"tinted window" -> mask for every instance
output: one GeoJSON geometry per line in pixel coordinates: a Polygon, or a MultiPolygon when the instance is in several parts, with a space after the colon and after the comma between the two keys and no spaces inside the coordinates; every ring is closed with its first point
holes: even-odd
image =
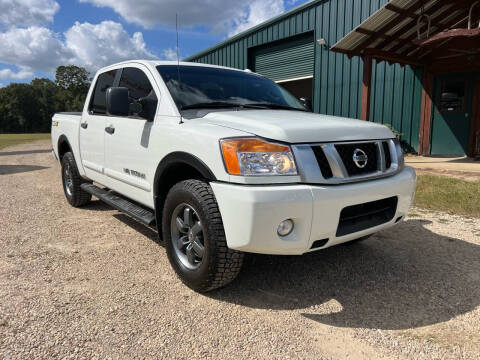
{"type": "Polygon", "coordinates": [[[125,87],[129,89],[129,95],[132,99],[130,110],[130,115],[135,116],[139,116],[146,119],[153,120],[156,111],[157,103],[157,98],[152,86],[145,73],[141,70],[137,68],[124,68],[119,83],[118,87],[125,87]],[[141,106],[140,110],[135,104],[135,100],[140,100],[141,106]]]}
{"type": "Polygon", "coordinates": [[[96,114],[106,114],[106,91],[108,88],[113,86],[114,81],[117,69],[100,74],[98,77],[90,105],[89,110],[96,114]]]}
{"type": "Polygon", "coordinates": [[[143,71],[137,68],[124,68],[120,80],[119,87],[125,87],[129,89],[129,96],[137,100],[141,98],[146,97],[151,93],[153,89],[151,84],[146,75],[143,71]]]}
{"type": "Polygon", "coordinates": [[[225,102],[242,104],[255,103],[267,103],[297,108],[300,110],[306,110],[293,95],[272,81],[256,74],[240,71],[226,69],[196,66],[181,66],[179,70],[177,66],[167,65],[156,66],[169,90],[176,104],[179,108],[200,103],[219,102],[225,102]]]}
{"type": "Polygon", "coordinates": [[[466,82],[462,79],[447,79],[442,81],[440,89],[440,98],[437,102],[439,107],[439,112],[460,112],[464,111],[464,105],[466,82]]]}

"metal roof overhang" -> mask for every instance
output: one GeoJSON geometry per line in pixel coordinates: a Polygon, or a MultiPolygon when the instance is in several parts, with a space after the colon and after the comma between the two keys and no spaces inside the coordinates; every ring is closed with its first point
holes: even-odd
{"type": "MultiPolygon", "coordinates": [[[[357,56],[368,57],[381,61],[386,61],[390,63],[399,63],[403,65],[422,66],[434,60],[440,49],[445,59],[445,43],[452,41],[455,37],[448,38],[438,44],[427,48],[419,46],[418,31],[420,26],[421,37],[431,37],[450,29],[467,28],[470,10],[474,3],[479,2],[475,12],[480,13],[480,2],[476,0],[391,0],[386,5],[371,16],[332,47],[333,51],[346,54],[350,57],[357,56]],[[430,18],[430,30],[427,35],[427,24],[430,18]],[[418,19],[423,16],[419,23],[418,19]]],[[[480,55],[480,46],[479,44],[477,51],[480,55]]],[[[457,56],[452,54],[451,58],[457,56]]]]}

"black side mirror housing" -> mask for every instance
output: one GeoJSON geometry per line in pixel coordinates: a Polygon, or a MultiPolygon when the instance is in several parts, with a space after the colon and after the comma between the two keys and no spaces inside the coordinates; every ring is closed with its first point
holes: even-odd
{"type": "Polygon", "coordinates": [[[142,107],[142,110],[140,115],[148,121],[154,121],[155,114],[157,109],[158,101],[155,95],[151,96],[149,96],[142,98],[138,100],[142,107]]]}
{"type": "Polygon", "coordinates": [[[117,116],[129,116],[129,92],[128,88],[122,87],[109,87],[106,92],[106,109],[108,115],[117,116]]]}
{"type": "Polygon", "coordinates": [[[303,97],[302,97],[298,99],[304,107],[311,112],[312,111],[313,111],[312,107],[312,103],[310,99],[303,97]]]}

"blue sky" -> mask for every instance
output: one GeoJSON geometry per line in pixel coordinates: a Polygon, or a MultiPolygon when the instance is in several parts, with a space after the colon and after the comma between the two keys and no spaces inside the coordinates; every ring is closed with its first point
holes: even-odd
{"type": "Polygon", "coordinates": [[[28,82],[35,77],[53,77],[56,66],[67,64],[73,64],[86,67],[90,72],[111,63],[132,58],[146,58],[175,59],[176,38],[175,33],[175,14],[179,13],[180,31],[180,57],[186,57],[213,45],[231,36],[303,3],[307,0],[102,0],[0,0],[0,41],[3,45],[0,49],[0,85],[5,86],[12,82],[28,82]]]}

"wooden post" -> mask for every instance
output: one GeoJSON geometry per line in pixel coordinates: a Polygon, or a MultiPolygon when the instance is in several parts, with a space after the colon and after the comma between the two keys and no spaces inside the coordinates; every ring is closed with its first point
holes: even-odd
{"type": "Polygon", "coordinates": [[[471,128],[469,142],[468,154],[467,155],[471,157],[475,156],[476,144],[476,136],[477,132],[480,132],[480,80],[479,73],[476,78],[474,89],[472,107],[471,128]]]}
{"type": "Polygon", "coordinates": [[[369,121],[370,117],[371,93],[372,66],[372,57],[363,57],[364,68],[363,69],[362,97],[361,114],[361,119],[364,120],[369,121]]]}
{"type": "Polygon", "coordinates": [[[433,98],[434,78],[433,74],[426,66],[424,70],[423,80],[422,101],[421,114],[420,125],[419,144],[418,149],[419,155],[428,155],[430,152],[430,141],[431,125],[433,105],[433,98]]]}

